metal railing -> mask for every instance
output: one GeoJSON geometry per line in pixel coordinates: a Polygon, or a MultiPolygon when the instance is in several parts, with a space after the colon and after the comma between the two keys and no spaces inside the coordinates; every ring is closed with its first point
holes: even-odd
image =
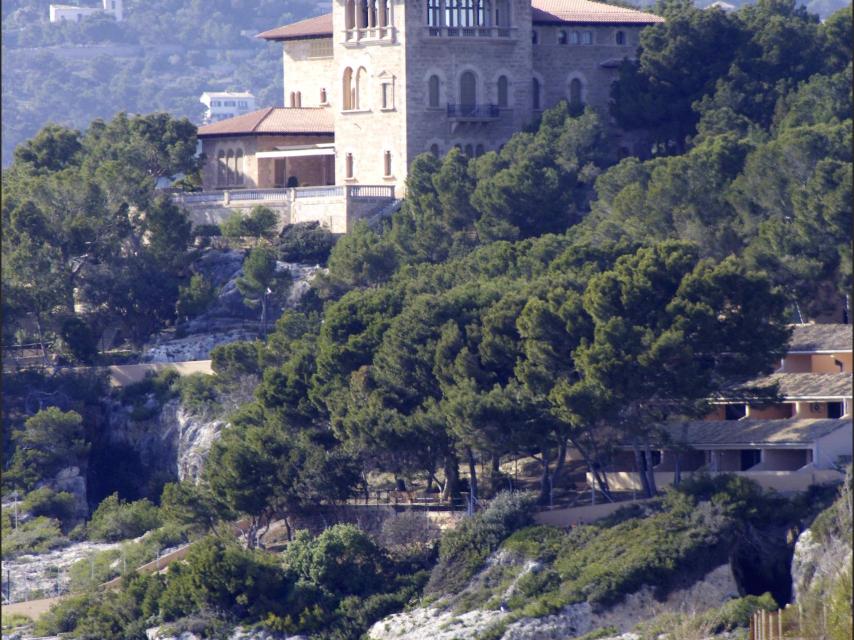
{"type": "Polygon", "coordinates": [[[449,103],[447,106],[447,117],[452,118],[496,119],[500,117],[500,110],[497,104],[455,104],[449,103]]]}
{"type": "Polygon", "coordinates": [[[352,185],[347,187],[347,196],[350,198],[373,198],[394,199],[394,187],[383,185],[352,185]]]}
{"type": "Polygon", "coordinates": [[[432,38],[444,37],[453,38],[495,38],[508,39],[514,36],[518,28],[502,26],[442,27],[436,26],[429,26],[425,28],[428,36],[432,38]]]}

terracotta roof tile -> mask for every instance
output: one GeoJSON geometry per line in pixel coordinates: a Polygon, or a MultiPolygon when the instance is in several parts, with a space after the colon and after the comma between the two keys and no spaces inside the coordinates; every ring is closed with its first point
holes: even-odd
{"type": "Polygon", "coordinates": [[[534,23],[601,23],[624,24],[648,24],[664,22],[664,18],[656,15],[622,7],[588,0],[532,0],[532,19],[534,23]]]}
{"type": "Polygon", "coordinates": [[[260,33],[256,37],[268,40],[275,41],[332,37],[333,29],[332,13],[328,13],[260,33]]]}
{"type": "Polygon", "coordinates": [[[739,394],[739,389],[746,389],[766,387],[775,383],[779,385],[779,395],[786,401],[848,398],[852,398],[852,373],[785,373],[776,373],[758,378],[732,387],[720,395],[728,400],[747,399],[750,394],[739,394]]]}
{"type": "Polygon", "coordinates": [[[270,107],[199,127],[198,132],[198,137],[213,136],[259,134],[327,133],[331,135],[334,133],[333,116],[331,110],[327,108],[281,108],[270,107]]]}
{"type": "Polygon", "coordinates": [[[852,326],[843,324],[807,324],[793,326],[793,332],[788,346],[789,352],[806,352],[829,351],[839,352],[852,351],[852,326]]]}
{"type": "Polygon", "coordinates": [[[755,420],[747,419],[731,421],[693,421],[688,423],[664,425],[664,432],[674,441],[688,444],[696,448],[707,447],[753,446],[762,445],[804,445],[809,444],[832,432],[851,424],[851,418],[809,420],[811,419],[755,420]]]}

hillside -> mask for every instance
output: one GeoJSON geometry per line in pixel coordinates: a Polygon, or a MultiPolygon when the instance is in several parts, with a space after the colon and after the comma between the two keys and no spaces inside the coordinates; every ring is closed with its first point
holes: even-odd
{"type": "Polygon", "coordinates": [[[110,15],[92,16],[79,23],[53,24],[48,23],[48,1],[18,0],[3,3],[2,42],[2,71],[4,79],[2,94],[2,164],[8,165],[13,148],[50,122],[83,129],[95,118],[111,119],[117,112],[144,113],[163,111],[199,122],[203,108],[197,99],[204,90],[252,90],[261,106],[277,106],[282,102],[281,54],[279,48],[253,38],[258,32],[326,11],[328,4],[299,0],[261,0],[197,2],[131,0],[125,3],[125,20],[118,24],[110,15]]]}

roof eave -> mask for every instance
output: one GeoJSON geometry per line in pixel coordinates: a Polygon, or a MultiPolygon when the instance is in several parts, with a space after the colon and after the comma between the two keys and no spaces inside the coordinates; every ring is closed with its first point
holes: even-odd
{"type": "Polygon", "coordinates": [[[300,131],[274,132],[266,131],[262,132],[254,131],[249,132],[221,133],[198,133],[196,138],[225,138],[236,137],[259,136],[288,136],[325,135],[334,136],[334,131],[300,131]]]}

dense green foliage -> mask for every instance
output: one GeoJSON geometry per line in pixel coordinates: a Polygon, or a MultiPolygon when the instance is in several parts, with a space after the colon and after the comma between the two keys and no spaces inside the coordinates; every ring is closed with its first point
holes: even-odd
{"type": "Polygon", "coordinates": [[[113,494],[102,501],[94,512],[87,526],[87,532],[90,539],[105,541],[116,541],[139,537],[144,533],[160,526],[161,520],[158,508],[147,500],[128,503],[119,499],[118,494],[113,494]]]}

